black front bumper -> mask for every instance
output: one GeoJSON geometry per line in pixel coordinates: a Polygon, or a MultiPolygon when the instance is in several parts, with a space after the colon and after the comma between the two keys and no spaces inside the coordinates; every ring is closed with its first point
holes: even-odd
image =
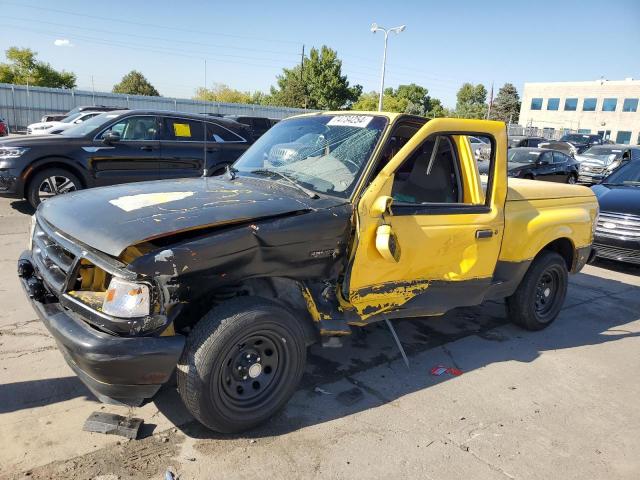
{"type": "MultiPolygon", "coordinates": [[[[60,303],[55,301],[47,303],[33,297],[33,284],[39,280],[35,277],[22,276],[20,279],[34,309],[56,341],[60,350],[71,368],[100,401],[108,403],[121,403],[129,405],[139,405],[147,398],[154,396],[162,385],[168,381],[185,346],[185,337],[181,335],[161,337],[123,337],[111,335],[97,330],[86,323],[74,312],[64,308],[60,303]]],[[[21,262],[31,259],[28,254],[22,254],[21,262]]]]}

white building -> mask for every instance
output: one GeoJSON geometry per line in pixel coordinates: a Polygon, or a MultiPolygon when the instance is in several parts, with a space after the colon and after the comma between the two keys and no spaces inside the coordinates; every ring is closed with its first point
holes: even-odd
{"type": "Polygon", "coordinates": [[[575,82],[525,83],[519,121],[520,125],[543,128],[549,136],[559,131],[570,130],[582,133],[597,133],[618,143],[640,144],[640,111],[639,107],[640,91],[640,81],[629,78],[621,81],[604,80],[575,82]]]}

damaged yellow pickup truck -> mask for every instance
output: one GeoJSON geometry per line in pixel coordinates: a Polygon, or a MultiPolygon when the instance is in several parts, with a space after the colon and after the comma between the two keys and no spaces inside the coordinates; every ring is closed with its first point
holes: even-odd
{"type": "Polygon", "coordinates": [[[578,272],[589,259],[598,206],[589,188],[507,178],[507,139],[505,125],[501,122],[425,118],[400,114],[339,112],[310,114],[283,120],[265,134],[223,176],[136,183],[75,192],[43,202],[34,216],[30,248],[19,259],[18,273],[33,306],[57,342],[69,365],[100,400],[136,405],[155,394],[176,373],[179,393],[190,412],[207,427],[220,432],[237,432],[259,425],[284,405],[295,390],[304,369],[307,345],[318,341],[334,343],[355,328],[382,320],[440,315],[455,307],[476,305],[488,299],[505,298],[508,318],[530,331],[544,328],[556,318],[566,297],[568,272],[578,272]],[[481,136],[491,147],[488,175],[481,175],[468,139],[481,136]]]}

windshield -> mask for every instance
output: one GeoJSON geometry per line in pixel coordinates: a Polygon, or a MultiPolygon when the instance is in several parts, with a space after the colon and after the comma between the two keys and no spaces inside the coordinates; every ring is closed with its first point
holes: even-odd
{"type": "Polygon", "coordinates": [[[625,185],[640,186],[640,161],[633,161],[624,165],[606,178],[604,179],[603,184],[620,184],[625,185]]]}
{"type": "Polygon", "coordinates": [[[61,135],[73,137],[79,137],[84,136],[105,123],[119,116],[119,114],[110,112],[105,112],[87,120],[60,133],[61,135]]]}
{"type": "Polygon", "coordinates": [[[267,171],[273,171],[284,175],[304,187],[316,192],[339,196],[345,198],[349,195],[378,142],[387,123],[386,117],[367,115],[319,115],[293,119],[280,122],[263,135],[233,166],[238,172],[250,174],[262,175],[267,171]]]}
{"type": "Polygon", "coordinates": [[[607,146],[593,146],[581,154],[587,156],[594,157],[598,159],[604,160],[608,160],[619,159],[623,156],[623,149],[607,146]]]}
{"type": "Polygon", "coordinates": [[[60,121],[63,123],[70,123],[82,115],[82,113],[80,112],[79,112],[69,115],[62,120],[60,121]]]}
{"type": "Polygon", "coordinates": [[[541,152],[533,150],[528,150],[510,149],[508,153],[508,162],[521,163],[535,163],[537,160],[541,152]]]}
{"type": "Polygon", "coordinates": [[[590,139],[590,135],[572,134],[568,134],[570,135],[565,135],[561,137],[560,141],[578,143],[589,143],[590,139]]]}

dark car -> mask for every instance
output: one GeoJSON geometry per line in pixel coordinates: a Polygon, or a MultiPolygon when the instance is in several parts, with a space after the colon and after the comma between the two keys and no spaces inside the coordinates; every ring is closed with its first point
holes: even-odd
{"type": "Polygon", "coordinates": [[[574,156],[585,151],[594,145],[602,145],[604,142],[600,135],[592,134],[566,134],[557,141],[551,141],[539,144],[540,148],[548,148],[562,151],[569,155],[574,156]]]}
{"type": "Polygon", "coordinates": [[[607,177],[598,185],[593,186],[592,189],[597,196],[600,208],[600,214],[596,228],[593,246],[596,250],[596,255],[600,257],[640,265],[640,161],[630,161],[607,177]]]}
{"type": "Polygon", "coordinates": [[[9,129],[8,124],[4,118],[0,117],[0,137],[7,136],[8,136],[9,132],[9,129]]]}
{"type": "Polygon", "coordinates": [[[635,147],[623,144],[620,145],[613,144],[609,145],[603,145],[593,146],[581,154],[575,156],[576,161],[580,163],[580,169],[579,182],[583,183],[592,184],[599,182],[622,166],[627,162],[631,160],[640,160],[640,147],[635,147]]]}
{"type": "Polygon", "coordinates": [[[60,121],[69,116],[73,114],[85,111],[92,111],[103,112],[121,110],[127,110],[126,107],[113,106],[97,105],[91,106],[79,106],[63,114],[47,114],[42,117],[40,122],[60,121]]]}
{"type": "Polygon", "coordinates": [[[508,141],[508,148],[527,147],[538,147],[539,143],[547,141],[543,137],[529,136],[509,136],[508,141]]]}
{"type": "Polygon", "coordinates": [[[251,133],[247,127],[231,120],[165,111],[138,110],[105,112],[57,135],[37,136],[8,139],[0,142],[0,196],[25,197],[34,208],[45,198],[79,189],[138,181],[220,174],[243,153],[251,143],[251,133]]]}
{"type": "Polygon", "coordinates": [[[540,180],[573,184],[577,182],[578,176],[578,164],[573,158],[559,151],[548,150],[537,148],[522,147],[509,149],[507,157],[508,161],[508,176],[511,177],[540,180]]]}
{"type": "Polygon", "coordinates": [[[253,133],[253,137],[255,141],[273,126],[271,119],[264,117],[249,116],[231,115],[227,115],[224,117],[249,126],[253,133]]]}

